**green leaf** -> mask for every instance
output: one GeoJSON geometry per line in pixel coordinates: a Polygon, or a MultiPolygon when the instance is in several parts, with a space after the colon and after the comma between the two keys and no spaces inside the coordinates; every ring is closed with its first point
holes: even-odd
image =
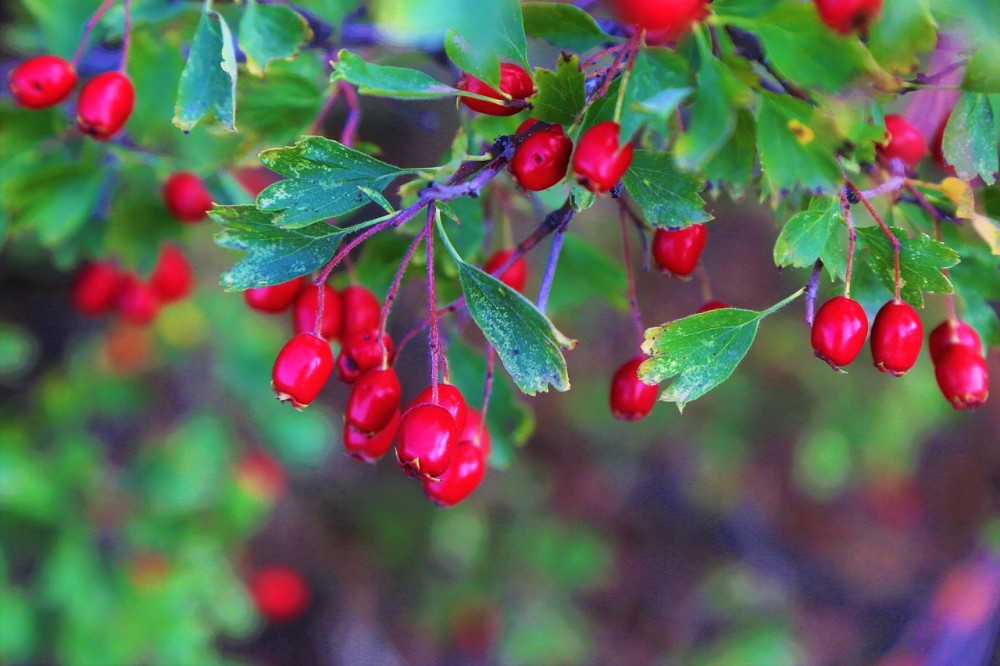
{"type": "Polygon", "coordinates": [[[658,130],[663,136],[667,136],[669,132],[669,124],[677,106],[693,92],[693,88],[684,87],[682,88],[667,88],[658,92],[650,98],[643,100],[636,100],[628,109],[633,112],[644,114],[658,121],[654,129],[658,130]]]}
{"type": "Polygon", "coordinates": [[[988,93],[1000,93],[1000,69],[996,65],[1000,60],[1000,42],[993,40],[982,40],[978,48],[972,53],[966,66],[962,83],[962,88],[969,91],[988,93]]]}
{"type": "Polygon", "coordinates": [[[495,87],[499,84],[499,65],[501,61],[517,63],[526,69],[531,69],[526,57],[526,42],[520,4],[519,0],[482,0],[476,3],[474,12],[461,12],[455,18],[456,24],[445,36],[445,49],[448,56],[458,68],[475,76],[495,87]]]}
{"type": "Polygon", "coordinates": [[[567,126],[573,123],[585,103],[585,77],[579,66],[579,59],[577,55],[561,54],[555,72],[540,68],[535,70],[535,78],[538,91],[533,100],[534,108],[532,116],[538,120],[561,124],[567,126]]]}
{"type": "Polygon", "coordinates": [[[339,52],[337,61],[333,63],[334,70],[330,80],[335,82],[342,80],[358,86],[359,93],[366,95],[404,99],[435,99],[459,95],[459,90],[438,81],[424,72],[409,68],[371,64],[345,49],[339,52]]]}
{"type": "Polygon", "coordinates": [[[193,41],[188,59],[180,78],[173,122],[175,126],[188,133],[207,112],[211,111],[223,126],[230,131],[235,131],[235,98],[237,75],[237,67],[233,39],[225,19],[216,12],[202,13],[193,41]]]}
{"type": "Polygon", "coordinates": [[[265,78],[247,77],[241,82],[238,92],[241,123],[240,135],[248,146],[267,146],[284,145],[296,140],[317,115],[323,105],[326,88],[321,82],[326,75],[321,71],[318,61],[303,58],[292,62],[281,61],[272,63],[265,78]]]}
{"type": "Polygon", "coordinates": [[[661,153],[641,150],[635,152],[632,163],[623,179],[626,189],[639,206],[650,223],[658,227],[682,228],[691,224],[704,222],[713,218],[704,209],[704,202],[700,196],[701,186],[695,177],[681,171],[674,165],[669,153],[661,153]]]}
{"type": "Polygon", "coordinates": [[[996,181],[998,169],[998,137],[993,108],[989,98],[986,94],[966,92],[958,100],[949,118],[944,134],[942,146],[945,160],[954,167],[958,175],[963,179],[970,180],[978,175],[989,185],[996,181]]]}
{"type": "Polygon", "coordinates": [[[678,165],[687,170],[696,170],[715,155],[727,141],[735,129],[737,121],[737,109],[749,102],[749,91],[721,61],[703,55],[697,75],[697,90],[688,125],[675,143],[674,152],[678,165]]]}
{"type": "Polygon", "coordinates": [[[16,173],[4,186],[4,207],[12,213],[12,227],[29,227],[36,232],[43,245],[49,248],[56,248],[82,229],[92,214],[107,171],[95,165],[92,160],[82,160],[69,163],[51,160],[30,170],[16,173]]]}
{"type": "Polygon", "coordinates": [[[359,187],[365,187],[381,192],[398,176],[408,172],[323,137],[314,136],[305,138],[291,146],[266,150],[260,154],[261,162],[271,170],[288,177],[269,186],[257,196],[257,206],[263,211],[280,211],[273,219],[273,223],[284,228],[297,228],[328,218],[344,215],[368,203],[370,199],[359,187]]]}
{"type": "Polygon", "coordinates": [[[751,179],[757,148],[756,139],[757,135],[756,126],[753,114],[748,109],[738,109],[736,126],[727,142],[702,166],[702,172],[707,181],[718,187],[728,189],[733,197],[741,197],[751,179]]]}
{"type": "Polygon", "coordinates": [[[919,62],[918,56],[933,49],[937,40],[937,26],[925,0],[894,0],[883,4],[879,19],[872,25],[869,43],[871,53],[878,63],[888,71],[908,72],[913,70],[919,62]]]}
{"type": "MultiPolygon", "coordinates": [[[[900,257],[901,297],[918,308],[924,305],[922,291],[943,294],[953,293],[954,289],[948,278],[943,274],[941,269],[952,267],[959,262],[959,255],[946,245],[922,233],[911,239],[906,236],[904,230],[898,227],[889,227],[900,241],[900,257]]],[[[870,249],[869,262],[872,270],[889,290],[894,292],[894,262],[892,245],[879,227],[863,227],[857,229],[858,238],[870,249]]]]}
{"type": "Polygon", "coordinates": [[[269,63],[274,60],[295,58],[299,50],[312,36],[312,32],[307,21],[293,9],[282,5],[261,5],[255,0],[247,0],[247,4],[241,19],[239,29],[239,40],[240,46],[247,56],[247,68],[253,75],[262,76],[269,63]]]}
{"type": "Polygon", "coordinates": [[[47,52],[67,58],[72,57],[79,41],[81,28],[95,8],[88,3],[84,3],[77,0],[22,0],[20,4],[30,13],[37,23],[47,52]]]}
{"type": "Polygon", "coordinates": [[[777,239],[774,248],[774,261],[777,266],[811,267],[822,254],[829,243],[831,235],[839,235],[842,216],[840,201],[836,198],[819,198],[812,201],[808,210],[800,212],[788,220],[777,239]]]}
{"type": "Polygon", "coordinates": [[[554,281],[548,304],[549,312],[555,314],[574,311],[584,306],[592,304],[597,299],[601,299],[620,311],[627,311],[629,306],[627,298],[628,288],[625,267],[619,262],[613,260],[596,247],[573,234],[566,234],[559,261],[559,270],[561,274],[574,277],[570,279],[558,279],[554,281]]]}
{"type": "Polygon", "coordinates": [[[523,5],[522,10],[525,30],[528,36],[542,39],[557,47],[582,52],[608,43],[621,42],[621,38],[613,37],[603,32],[594,19],[586,12],[572,5],[554,2],[534,2],[523,5]]]}
{"type": "Polygon", "coordinates": [[[837,136],[829,121],[820,115],[819,111],[800,100],[767,92],[761,92],[757,109],[758,143],[761,165],[765,180],[773,196],[777,196],[781,190],[791,190],[799,186],[814,191],[831,191],[835,189],[840,178],[840,169],[835,157],[837,145],[837,136]]]}
{"type": "MultiPolygon", "coordinates": [[[[949,277],[961,302],[962,319],[977,329],[984,343],[988,346],[1000,346],[1000,321],[992,304],[1000,300],[1000,256],[991,254],[988,248],[981,244],[977,243],[971,246],[961,246],[962,262],[949,270],[949,277]]],[[[952,244],[952,239],[961,235],[960,230],[949,225],[945,230],[945,240],[952,244]]]]}

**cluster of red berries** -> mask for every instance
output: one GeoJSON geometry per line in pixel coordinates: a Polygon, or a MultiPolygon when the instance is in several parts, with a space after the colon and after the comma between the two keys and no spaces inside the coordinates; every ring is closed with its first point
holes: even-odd
{"type": "Polygon", "coordinates": [[[70,294],[71,302],[76,310],[82,314],[95,317],[116,313],[124,320],[135,325],[146,325],[154,321],[162,305],[181,300],[190,294],[194,286],[194,273],[188,258],[176,245],[168,244],[162,248],[155,267],[148,279],[144,280],[137,274],[120,270],[113,261],[103,260],[84,263],[75,275],[70,294]]]}
{"type": "Polygon", "coordinates": [[[982,353],[982,343],[977,333],[970,325],[957,319],[949,318],[937,326],[929,335],[929,348],[938,386],[944,396],[956,410],[974,409],[986,402],[989,392],[989,380],[987,363],[982,353]]]}
{"type": "MultiPolygon", "coordinates": [[[[132,112],[135,101],[134,87],[128,76],[122,71],[115,70],[99,74],[85,83],[80,92],[77,102],[77,123],[80,131],[99,140],[108,140],[124,126],[132,112]]],[[[73,63],[54,55],[42,55],[23,62],[10,72],[8,80],[9,89],[18,104],[28,109],[41,109],[51,107],[65,100],[76,86],[78,79],[73,63]]]]}

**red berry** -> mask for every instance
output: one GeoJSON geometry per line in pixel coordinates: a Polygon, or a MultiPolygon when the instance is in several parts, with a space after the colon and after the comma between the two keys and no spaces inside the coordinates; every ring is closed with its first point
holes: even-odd
{"type": "Polygon", "coordinates": [[[459,438],[459,442],[470,442],[483,449],[485,457],[488,461],[492,448],[491,439],[488,428],[483,422],[482,414],[478,411],[468,407],[465,426],[461,432],[459,438]]]}
{"type": "Polygon", "coordinates": [[[304,408],[314,401],[326,383],[333,369],[333,354],[328,342],[310,333],[300,333],[289,340],[277,355],[272,371],[272,387],[280,401],[291,401],[293,406],[298,409],[304,408]]]}
{"type": "Polygon", "coordinates": [[[80,131],[99,140],[108,140],[123,127],[131,114],[134,106],[135,94],[132,82],[124,73],[117,71],[109,71],[101,74],[88,81],[82,88],[77,103],[77,120],[80,131]]]}
{"type": "Polygon", "coordinates": [[[626,362],[615,372],[611,383],[609,400],[611,411],[615,418],[622,420],[640,420],[649,415],[656,401],[658,393],[658,386],[647,384],[638,378],[639,367],[646,359],[640,356],[626,362]]]}
{"type": "Polygon", "coordinates": [[[448,468],[458,446],[460,433],[451,414],[444,407],[430,403],[423,403],[412,407],[405,412],[402,418],[396,446],[397,461],[408,475],[426,478],[439,479],[448,468]]]}
{"type": "Polygon", "coordinates": [[[882,7],[882,0],[814,0],[822,20],[830,29],[842,34],[847,34],[859,29],[865,29],[871,21],[877,17],[882,7]]]}
{"type": "Polygon", "coordinates": [[[364,433],[372,434],[382,430],[390,423],[394,414],[399,408],[401,396],[401,387],[396,374],[392,368],[370,370],[362,375],[354,385],[348,399],[344,415],[345,423],[364,433]]]}
{"type": "MultiPolygon", "coordinates": [[[[509,170],[517,184],[526,190],[537,191],[545,190],[559,182],[565,177],[573,147],[572,141],[566,136],[561,125],[556,124],[546,129],[537,131],[528,137],[518,146],[510,163],[509,170]]],[[[519,125],[517,132],[522,132],[534,125],[537,121],[530,119],[519,125]]]]}
{"type": "Polygon", "coordinates": [[[267,313],[275,313],[282,312],[290,306],[298,294],[304,281],[303,276],[283,283],[270,286],[247,289],[243,293],[244,301],[254,310],[267,313]]]}
{"type": "Polygon", "coordinates": [[[340,294],[343,316],[340,334],[342,339],[346,339],[355,333],[362,332],[378,328],[380,323],[382,305],[378,298],[370,291],[362,286],[351,285],[344,288],[340,294]]]}
{"type": "Polygon", "coordinates": [[[450,507],[459,503],[475,491],[482,481],[486,471],[486,452],[480,447],[469,441],[464,441],[458,444],[451,461],[447,468],[441,475],[439,480],[423,479],[423,488],[426,496],[437,505],[444,507],[450,507]]]}
{"type": "Polygon", "coordinates": [[[114,263],[107,261],[96,261],[83,264],[76,274],[71,287],[70,298],[73,307],[82,314],[93,317],[105,315],[115,307],[118,297],[121,279],[120,273],[114,263]]]}
{"type": "Polygon", "coordinates": [[[730,307],[725,302],[718,300],[710,300],[703,304],[697,311],[697,313],[701,313],[710,311],[718,309],[722,309],[730,307]]]}
{"type": "Polygon", "coordinates": [[[480,79],[464,72],[456,85],[457,89],[501,100],[501,103],[493,103],[463,96],[458,99],[471,110],[484,114],[498,116],[508,116],[516,114],[522,109],[516,106],[504,106],[502,102],[504,98],[500,91],[507,93],[515,100],[523,100],[531,96],[534,92],[534,85],[530,74],[520,66],[510,63],[501,63],[499,91],[480,79]]]}
{"type": "Polygon", "coordinates": [[[390,449],[397,433],[401,418],[399,409],[397,409],[386,426],[381,430],[373,434],[363,432],[351,425],[345,423],[343,433],[343,441],[345,450],[351,457],[369,464],[373,464],[390,449]]]}
{"type": "Polygon", "coordinates": [[[706,242],[706,230],[704,224],[694,224],[682,229],[672,230],[657,228],[654,234],[652,252],[655,260],[662,270],[676,277],[686,277],[691,275],[698,262],[706,242]]]}
{"type": "Polygon", "coordinates": [[[212,196],[198,176],[188,172],[177,172],[170,175],[163,185],[162,196],[165,204],[169,211],[179,220],[186,223],[195,223],[204,219],[213,202],[212,196]]]}
{"type": "MultiPolygon", "coordinates": [[[[316,320],[319,304],[319,287],[309,282],[298,293],[294,301],[293,314],[293,327],[296,333],[315,332],[316,320]]],[[[327,339],[333,339],[337,337],[341,329],[342,316],[341,311],[342,304],[338,292],[325,283],[322,287],[324,303],[322,320],[320,324],[320,335],[327,339]]]]}
{"type": "Polygon", "coordinates": [[[384,359],[388,364],[392,362],[394,355],[394,349],[392,339],[387,333],[383,335],[381,343],[377,338],[377,329],[372,329],[367,331],[356,333],[345,339],[337,360],[337,373],[341,381],[352,384],[364,373],[381,365],[384,359]]]}
{"type": "MultiPolygon", "coordinates": [[[[457,430],[461,434],[466,426],[468,409],[464,398],[459,390],[452,384],[438,383],[438,404],[446,409],[454,420],[457,430]]],[[[432,402],[432,387],[427,387],[416,396],[409,404],[407,409],[417,405],[432,402]]]]}
{"type": "Polygon", "coordinates": [[[650,44],[676,40],[686,32],[693,23],[704,18],[708,12],[707,8],[708,0],[615,0],[614,5],[617,12],[623,21],[629,24],[644,28],[651,33],[648,37],[650,44]]]}
{"type": "MultiPolygon", "coordinates": [[[[528,265],[526,259],[522,256],[517,259],[501,274],[495,276],[512,289],[522,293],[527,282],[528,274],[528,265]]],[[[492,274],[505,263],[516,251],[512,248],[498,250],[492,254],[484,265],[483,270],[488,273],[492,274]]]]}
{"type": "Polygon", "coordinates": [[[815,355],[825,361],[835,370],[839,371],[842,366],[850,365],[863,347],[868,328],[868,322],[865,312],[859,303],[844,296],[837,296],[826,302],[816,313],[811,330],[811,341],[815,355]]]}
{"type": "Polygon", "coordinates": [[[967,347],[978,354],[982,353],[982,345],[980,337],[974,328],[962,321],[949,318],[933,329],[929,337],[929,349],[932,362],[936,364],[947,347],[954,344],[967,347]]]}
{"type": "Polygon", "coordinates": [[[155,268],[150,277],[150,285],[164,303],[174,302],[182,299],[190,293],[194,285],[194,275],[190,262],[183,252],[176,245],[168,244],[162,248],[155,268]]]}
{"type": "Polygon", "coordinates": [[[73,65],[64,59],[53,55],[43,55],[24,61],[8,74],[8,87],[15,100],[20,106],[31,109],[39,109],[53,106],[61,102],[71,93],[77,82],[77,75],[73,65]]]}
{"type": "Polygon", "coordinates": [[[916,363],[923,340],[923,325],[918,313],[906,302],[889,301],[878,312],[872,325],[871,336],[871,349],[875,366],[882,372],[886,372],[898,377],[903,375],[916,363]]]}
{"type": "Polygon", "coordinates": [[[951,344],[943,350],[935,366],[935,377],[941,392],[956,410],[973,409],[985,403],[989,394],[989,385],[988,368],[984,357],[979,353],[963,345],[951,344]]]}
{"type": "Polygon", "coordinates": [[[117,307],[119,314],[125,321],[137,325],[145,325],[151,323],[157,316],[161,303],[161,299],[150,283],[141,280],[138,276],[131,274],[124,274],[121,279],[118,292],[117,307]]]}
{"type": "Polygon", "coordinates": [[[273,622],[286,622],[300,615],[306,608],[309,602],[309,588],[303,577],[293,569],[281,566],[272,566],[261,569],[250,582],[250,592],[256,606],[261,615],[273,622]]]}
{"type": "Polygon", "coordinates": [[[250,495],[263,500],[274,499],[283,492],[287,482],[286,474],[280,463],[272,457],[261,451],[255,451],[243,455],[236,465],[236,481],[240,488],[250,495]]]}
{"type": "Polygon", "coordinates": [[[574,176],[583,185],[595,193],[609,191],[619,182],[631,164],[633,153],[632,142],[627,142],[624,147],[619,145],[619,124],[613,121],[603,121],[589,128],[579,139],[572,163],[574,176]]]}
{"type": "Polygon", "coordinates": [[[889,115],[885,117],[886,135],[885,142],[877,146],[877,151],[883,159],[900,158],[909,168],[915,165],[927,154],[927,147],[926,140],[922,132],[905,118],[897,115],[889,115]]]}

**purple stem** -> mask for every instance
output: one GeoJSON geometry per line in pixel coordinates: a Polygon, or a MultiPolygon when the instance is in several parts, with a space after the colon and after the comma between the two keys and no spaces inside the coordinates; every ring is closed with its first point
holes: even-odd
{"type": "Polygon", "coordinates": [[[564,242],[567,225],[565,224],[557,229],[552,240],[536,303],[536,307],[544,314],[546,311],[552,285],[562,247],[564,242]]]}
{"type": "Polygon", "coordinates": [[[481,413],[480,430],[477,434],[477,439],[481,437],[482,430],[486,427],[486,417],[489,403],[492,391],[495,367],[495,351],[493,345],[486,341],[485,349],[486,361],[486,373],[484,382],[483,399],[481,409],[481,413]]]}
{"type": "Polygon", "coordinates": [[[116,0],[104,0],[87,21],[85,25],[83,33],[72,61],[75,69],[77,66],[89,41],[90,36],[93,30],[106,12],[115,4],[116,0]]]}
{"type": "Polygon", "coordinates": [[[349,111],[348,115],[341,133],[341,143],[349,148],[353,147],[356,137],[357,131],[361,118],[361,111],[357,94],[353,87],[347,83],[343,81],[338,83],[338,87],[348,107],[349,111]]]}
{"type": "Polygon", "coordinates": [[[131,43],[132,31],[131,0],[123,0],[124,18],[123,33],[122,52],[119,70],[124,73],[125,72],[131,43]]]}
{"type": "Polygon", "coordinates": [[[433,260],[434,220],[434,207],[428,206],[426,225],[424,231],[426,246],[428,316],[430,320],[429,340],[430,350],[432,404],[439,404],[438,377],[441,353],[437,317],[437,311],[433,260]]]}
{"type": "MultiPolygon", "coordinates": [[[[427,231],[426,227],[419,231],[407,250],[399,267],[397,270],[392,283],[386,295],[382,308],[380,319],[380,323],[377,335],[377,340],[381,346],[386,331],[387,321],[392,305],[397,295],[404,273],[416,250],[427,231]]],[[[384,363],[387,350],[383,347],[383,353],[384,363]]]]}

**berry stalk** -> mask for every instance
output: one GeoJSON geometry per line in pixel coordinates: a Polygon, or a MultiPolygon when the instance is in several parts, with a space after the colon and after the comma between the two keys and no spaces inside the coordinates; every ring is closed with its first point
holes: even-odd
{"type": "Polygon", "coordinates": [[[382,348],[383,356],[383,367],[387,366],[387,359],[388,351],[382,342],[386,331],[387,321],[391,308],[398,293],[404,273],[424,236],[427,232],[426,227],[418,232],[408,248],[395,274],[393,281],[386,294],[382,307],[379,326],[376,339],[382,348]]]}
{"type": "Polygon", "coordinates": [[[626,272],[629,303],[632,321],[635,328],[641,345],[644,340],[644,333],[645,329],[643,325],[636,292],[631,249],[630,242],[628,238],[627,215],[623,207],[619,207],[619,213],[622,242],[623,256],[626,272]]]}
{"type": "Polygon", "coordinates": [[[439,404],[438,378],[441,354],[437,315],[434,268],[433,263],[433,249],[435,210],[434,206],[427,206],[427,221],[424,230],[426,245],[427,285],[428,314],[430,322],[429,338],[431,367],[431,395],[433,404],[439,404]]]}
{"type": "Polygon", "coordinates": [[[97,24],[108,10],[114,5],[117,0],[104,0],[87,21],[84,27],[84,30],[73,58],[72,63],[75,69],[79,63],[89,42],[90,35],[97,24]]]}
{"type": "Polygon", "coordinates": [[[899,239],[895,236],[879,214],[875,210],[868,199],[860,189],[850,179],[846,179],[845,182],[848,188],[852,190],[869,212],[875,220],[889,240],[893,248],[895,293],[894,296],[896,303],[901,301],[900,249],[901,247],[899,239]]]}

